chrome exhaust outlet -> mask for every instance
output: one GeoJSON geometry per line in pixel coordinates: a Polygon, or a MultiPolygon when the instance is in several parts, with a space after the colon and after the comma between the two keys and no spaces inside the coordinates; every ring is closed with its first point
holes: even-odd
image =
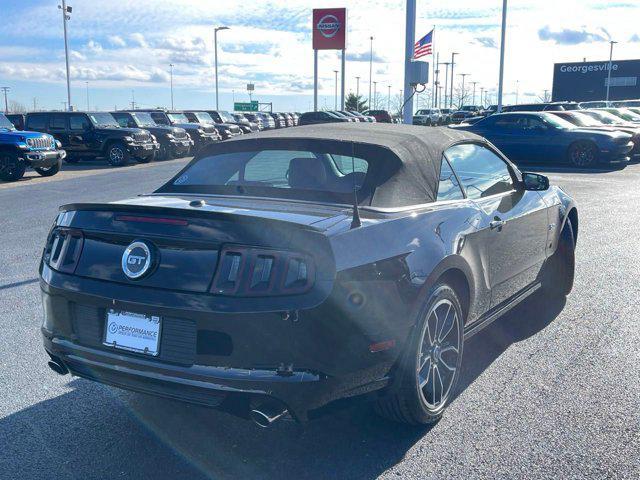
{"type": "Polygon", "coordinates": [[[49,368],[55,372],[60,375],[65,375],[69,372],[68,368],[58,359],[53,357],[48,362],[48,364],[49,368]]]}
{"type": "Polygon", "coordinates": [[[254,423],[263,428],[270,427],[273,423],[286,415],[288,411],[283,405],[277,402],[268,402],[268,401],[258,405],[250,410],[250,417],[254,423]]]}

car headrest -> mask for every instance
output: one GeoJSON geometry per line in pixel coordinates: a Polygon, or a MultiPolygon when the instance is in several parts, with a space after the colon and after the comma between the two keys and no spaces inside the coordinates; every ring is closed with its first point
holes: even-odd
{"type": "Polygon", "coordinates": [[[290,160],[288,174],[288,181],[291,188],[300,189],[320,189],[326,184],[327,178],[327,174],[323,163],[318,159],[314,157],[308,158],[294,158],[290,160]]]}

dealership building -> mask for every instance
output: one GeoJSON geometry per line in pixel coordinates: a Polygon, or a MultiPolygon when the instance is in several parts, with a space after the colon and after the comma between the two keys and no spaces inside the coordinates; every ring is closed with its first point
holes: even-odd
{"type": "MultiPolygon", "coordinates": [[[[605,99],[608,81],[609,69],[609,60],[594,62],[560,63],[554,64],[554,72],[552,96],[552,101],[596,101],[605,99]]],[[[640,59],[636,60],[630,60],[612,61],[611,68],[609,100],[640,99],[640,59]]]]}

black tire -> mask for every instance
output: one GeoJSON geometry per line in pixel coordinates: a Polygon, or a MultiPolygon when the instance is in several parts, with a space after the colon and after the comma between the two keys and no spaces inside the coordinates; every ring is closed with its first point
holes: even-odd
{"type": "Polygon", "coordinates": [[[543,268],[542,285],[543,291],[546,296],[553,297],[566,297],[571,291],[574,283],[575,267],[575,240],[571,223],[568,219],[560,235],[556,250],[552,256],[547,259],[543,268]]]}
{"type": "Polygon", "coordinates": [[[126,165],[129,161],[130,155],[125,146],[122,142],[116,142],[109,145],[106,151],[106,157],[109,164],[117,167],[126,165]]]}
{"type": "Polygon", "coordinates": [[[160,148],[155,153],[155,160],[168,160],[172,158],[172,148],[164,144],[160,144],[160,148]]]}
{"type": "Polygon", "coordinates": [[[67,155],[65,158],[65,162],[71,164],[75,164],[79,162],[80,161],[80,157],[78,157],[71,155],[67,154],[67,155]]]}
{"type": "Polygon", "coordinates": [[[580,168],[588,168],[593,166],[597,163],[599,155],[599,149],[595,144],[589,141],[579,141],[572,144],[568,149],[567,154],[569,162],[574,166],[580,168]]]}
{"type": "Polygon", "coordinates": [[[438,421],[455,393],[460,374],[463,350],[463,325],[464,321],[461,305],[456,293],[449,285],[441,283],[432,288],[418,317],[414,331],[408,343],[398,370],[399,382],[392,390],[378,399],[374,407],[378,414],[396,422],[414,425],[422,425],[434,423],[438,421]],[[436,383],[436,377],[441,380],[436,383]],[[440,393],[438,402],[438,388],[440,393]]]}
{"type": "Polygon", "coordinates": [[[0,152],[0,180],[7,181],[17,181],[23,177],[26,169],[26,165],[24,161],[18,157],[16,153],[10,152],[0,152]]]}
{"type": "Polygon", "coordinates": [[[155,152],[154,154],[146,157],[136,157],[135,159],[137,163],[141,163],[144,164],[149,163],[154,159],[155,155],[155,152]]]}
{"type": "Polygon", "coordinates": [[[61,167],[61,161],[58,161],[58,162],[50,167],[34,167],[34,170],[40,175],[44,177],[48,177],[56,175],[59,171],[61,167]]]}

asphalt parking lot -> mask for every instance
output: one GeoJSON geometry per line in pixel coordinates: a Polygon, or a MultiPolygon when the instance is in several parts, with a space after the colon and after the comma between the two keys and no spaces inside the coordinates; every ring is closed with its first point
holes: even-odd
{"type": "Polygon", "coordinates": [[[407,428],[377,418],[367,406],[357,405],[304,426],[283,421],[264,431],[250,423],[216,411],[122,391],[80,379],[57,376],[47,368],[39,331],[42,313],[37,272],[41,250],[58,205],[71,202],[110,201],[153,190],[186,163],[186,159],[109,170],[98,164],[72,166],[51,179],[29,175],[16,184],[0,184],[0,333],[0,479],[65,478],[197,479],[202,478],[526,478],[640,478],[640,256],[640,163],[619,170],[578,172],[559,169],[539,169],[576,198],[580,211],[575,291],[559,306],[536,294],[469,342],[466,349],[461,392],[438,424],[430,428],[407,428]]]}

